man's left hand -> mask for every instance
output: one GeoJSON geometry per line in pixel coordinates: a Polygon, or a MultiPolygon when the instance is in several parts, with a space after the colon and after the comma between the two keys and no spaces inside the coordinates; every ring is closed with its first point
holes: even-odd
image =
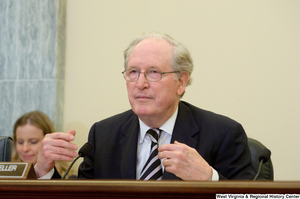
{"type": "Polygon", "coordinates": [[[163,164],[165,167],[165,171],[172,173],[183,180],[193,180],[206,181],[211,180],[212,176],[212,169],[210,166],[203,158],[195,149],[190,147],[185,144],[175,141],[174,144],[166,144],[159,147],[159,153],[158,158],[163,159],[163,164]]]}

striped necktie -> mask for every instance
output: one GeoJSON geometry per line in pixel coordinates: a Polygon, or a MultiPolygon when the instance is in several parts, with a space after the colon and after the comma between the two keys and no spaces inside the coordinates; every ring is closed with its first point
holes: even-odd
{"type": "Polygon", "coordinates": [[[147,132],[150,137],[152,142],[151,145],[151,149],[149,158],[146,163],[143,169],[142,170],[140,180],[162,180],[162,170],[161,161],[158,157],[158,141],[161,131],[162,130],[154,129],[149,129],[147,132]]]}

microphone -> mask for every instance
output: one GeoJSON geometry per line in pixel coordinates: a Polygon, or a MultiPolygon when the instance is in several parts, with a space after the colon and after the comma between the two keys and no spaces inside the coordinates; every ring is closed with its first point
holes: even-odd
{"type": "Polygon", "coordinates": [[[80,149],[78,153],[78,155],[72,162],[68,169],[64,175],[61,179],[65,179],[66,175],[68,174],[73,165],[77,160],[78,159],[81,157],[84,157],[89,154],[93,147],[92,146],[89,142],[86,142],[80,149]]]}
{"type": "Polygon", "coordinates": [[[266,148],[264,149],[260,152],[259,159],[260,162],[257,174],[256,175],[253,180],[253,181],[257,180],[258,176],[259,177],[261,170],[262,164],[267,162],[268,161],[269,161],[271,155],[271,151],[268,149],[266,148]]]}

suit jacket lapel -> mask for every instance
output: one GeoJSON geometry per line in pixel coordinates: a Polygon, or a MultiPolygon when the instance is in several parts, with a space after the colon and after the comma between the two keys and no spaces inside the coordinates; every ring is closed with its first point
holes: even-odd
{"type": "Polygon", "coordinates": [[[121,135],[123,136],[120,141],[121,153],[121,163],[120,167],[121,171],[121,179],[136,179],[136,172],[137,152],[138,135],[139,131],[139,125],[137,116],[134,114],[123,127],[121,135]]]}
{"type": "MultiPolygon", "coordinates": [[[[174,143],[174,141],[177,141],[185,144],[193,148],[195,148],[198,142],[195,136],[197,136],[199,132],[199,129],[195,120],[194,119],[192,114],[189,108],[181,102],[179,104],[178,113],[173,132],[171,140],[171,143],[174,143]]],[[[168,172],[164,172],[163,177],[163,179],[179,179],[177,176],[173,174],[168,172]]]]}

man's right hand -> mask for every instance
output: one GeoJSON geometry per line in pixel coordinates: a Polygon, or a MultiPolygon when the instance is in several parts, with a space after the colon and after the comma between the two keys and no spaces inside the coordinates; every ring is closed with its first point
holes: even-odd
{"type": "Polygon", "coordinates": [[[76,151],[79,147],[75,144],[70,142],[74,140],[76,134],[75,130],[69,130],[67,133],[59,132],[48,134],[46,134],[42,142],[42,145],[38,155],[37,166],[38,174],[39,174],[38,178],[42,177],[48,173],[53,169],[55,165],[55,161],[59,160],[62,161],[74,161],[72,160],[79,155],[76,151]]]}

